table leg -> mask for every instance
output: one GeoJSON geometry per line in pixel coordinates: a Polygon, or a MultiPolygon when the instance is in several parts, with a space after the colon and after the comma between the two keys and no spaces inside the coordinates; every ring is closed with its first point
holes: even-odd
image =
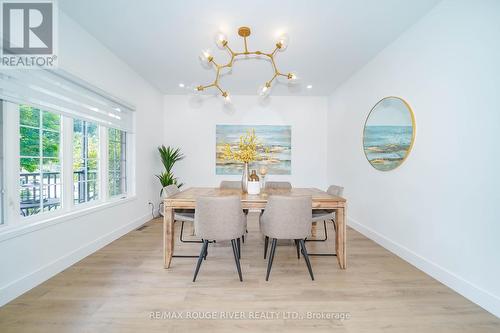
{"type": "Polygon", "coordinates": [[[336,236],[336,248],[337,258],[339,265],[341,269],[346,269],[346,229],[345,212],[345,208],[338,208],[336,211],[336,221],[337,225],[336,236]]]}
{"type": "Polygon", "coordinates": [[[163,229],[164,239],[163,238],[164,250],[164,268],[169,268],[170,266],[174,250],[174,210],[170,207],[164,207],[163,229]]]}

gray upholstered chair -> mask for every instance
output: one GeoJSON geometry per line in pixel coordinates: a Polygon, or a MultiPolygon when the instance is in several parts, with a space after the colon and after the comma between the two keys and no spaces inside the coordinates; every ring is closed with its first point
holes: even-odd
{"type": "Polygon", "coordinates": [[[242,276],[240,264],[241,250],[239,243],[239,239],[245,233],[247,222],[246,217],[242,210],[241,201],[239,196],[223,196],[221,197],[200,197],[196,199],[195,214],[195,234],[199,237],[203,239],[203,245],[198,260],[194,275],[193,282],[195,282],[197,276],[203,259],[206,255],[209,241],[221,241],[230,240],[240,281],[242,281],[242,276]]]}
{"type": "MultiPolygon", "coordinates": [[[[336,230],[335,211],[329,210],[313,210],[312,219],[312,223],[323,222],[324,231],[324,235],[325,235],[323,239],[306,239],[306,242],[325,242],[328,238],[328,234],[326,222],[330,220],[333,224],[335,232],[336,230]]],[[[344,187],[336,185],[330,185],[328,189],[327,188],[327,193],[334,196],[343,196],[344,187]]],[[[335,253],[309,253],[310,256],[335,256],[335,253]]]]}
{"type": "Polygon", "coordinates": [[[266,281],[268,281],[276,249],[277,239],[292,239],[296,241],[297,253],[299,253],[299,244],[304,257],[312,280],[315,280],[304,240],[310,235],[312,222],[311,223],[312,211],[312,198],[309,196],[288,196],[270,195],[265,210],[260,219],[260,228],[265,237],[265,253],[267,253],[267,246],[270,237],[272,239],[272,243],[269,257],[266,277],[266,281]]]}
{"type": "Polygon", "coordinates": [[[330,185],[328,189],[327,188],[327,193],[329,193],[331,195],[338,196],[342,196],[344,191],[344,187],[336,185],[330,185]]]}
{"type": "MultiPolygon", "coordinates": [[[[241,185],[241,181],[234,181],[222,180],[219,187],[221,189],[237,189],[241,190],[242,189],[241,185]]],[[[243,211],[247,216],[248,214],[248,209],[244,209],[243,211]]],[[[243,244],[245,241],[245,237],[243,234],[242,239],[243,244]]]]}
{"type": "Polygon", "coordinates": [[[241,181],[234,181],[223,180],[220,184],[220,189],[240,189],[241,191],[241,181]]]}
{"type": "Polygon", "coordinates": [[[291,183],[290,182],[282,181],[266,181],[265,186],[266,189],[291,189],[292,187],[291,183]]]}
{"type": "MultiPolygon", "coordinates": [[[[177,221],[181,222],[181,232],[180,230],[179,240],[184,243],[202,243],[202,240],[186,240],[183,238],[184,230],[184,226],[185,222],[194,223],[194,210],[182,209],[184,210],[176,210],[174,213],[174,223],[177,221]]],[[[173,184],[167,186],[163,188],[163,192],[166,198],[170,197],[176,194],[181,192],[177,185],[173,184]]],[[[198,256],[188,255],[174,255],[174,257],[194,258],[198,258],[198,256]]]]}

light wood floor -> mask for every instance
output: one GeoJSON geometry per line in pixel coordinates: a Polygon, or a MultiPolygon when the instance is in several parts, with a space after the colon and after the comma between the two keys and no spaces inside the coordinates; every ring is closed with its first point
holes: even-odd
{"type": "MultiPolygon", "coordinates": [[[[278,246],[270,281],[265,283],[266,262],[263,258],[263,241],[258,229],[256,216],[252,215],[249,221],[249,233],[242,249],[242,266],[244,282],[239,283],[229,243],[210,245],[208,259],[203,264],[196,283],[191,282],[196,259],[174,258],[171,270],[162,269],[162,224],[157,221],[148,223],[146,228],[128,234],[23,295],[0,309],[0,332],[180,332],[198,329],[210,332],[233,332],[239,330],[277,332],[335,331],[344,332],[500,332],[500,320],[351,229],[348,230],[348,270],[341,271],[334,257],[313,257],[312,262],[316,280],[311,282],[303,259],[297,260],[294,247],[285,241],[278,246]],[[279,312],[279,319],[257,320],[242,320],[220,319],[214,320],[150,319],[152,311],[180,311],[182,316],[195,315],[201,312],[241,312],[244,317],[269,315],[273,312],[279,312]],[[325,319],[283,319],[283,312],[290,312],[289,316],[307,316],[307,312],[324,313],[349,313],[347,320],[325,319]]],[[[198,254],[200,244],[181,244],[176,241],[176,254],[198,254]]],[[[325,250],[324,243],[307,243],[309,252],[325,250]]],[[[321,228],[316,232],[321,236],[321,228]]]]}

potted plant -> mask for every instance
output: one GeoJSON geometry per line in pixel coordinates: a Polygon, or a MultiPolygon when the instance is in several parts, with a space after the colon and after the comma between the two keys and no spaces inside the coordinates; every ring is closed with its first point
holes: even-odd
{"type": "MultiPolygon", "coordinates": [[[[179,148],[166,147],[163,145],[160,147],[158,147],[162,163],[164,166],[165,170],[156,176],[159,180],[162,187],[160,191],[160,199],[163,194],[163,190],[166,186],[174,184],[180,188],[183,184],[178,182],[178,179],[174,175],[172,170],[175,163],[181,160],[185,157],[181,152],[179,148]]],[[[160,204],[160,211],[161,216],[161,207],[163,203],[162,201],[160,204]]]]}

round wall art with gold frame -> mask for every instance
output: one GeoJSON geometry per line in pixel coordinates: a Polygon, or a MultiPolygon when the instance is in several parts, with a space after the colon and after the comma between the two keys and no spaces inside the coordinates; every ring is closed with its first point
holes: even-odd
{"type": "Polygon", "coordinates": [[[398,167],[407,159],[414,144],[416,128],[415,119],[412,109],[406,101],[398,97],[390,96],[382,99],[372,108],[365,122],[363,137],[363,146],[366,158],[375,169],[382,171],[389,171],[398,167]]]}

